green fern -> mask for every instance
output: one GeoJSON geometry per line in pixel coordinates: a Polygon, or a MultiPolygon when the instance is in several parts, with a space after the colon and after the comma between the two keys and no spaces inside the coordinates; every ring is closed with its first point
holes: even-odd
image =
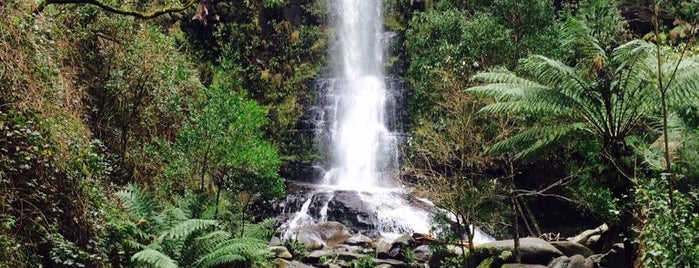
{"type": "Polygon", "coordinates": [[[125,189],[119,191],[115,194],[120,200],[127,212],[135,219],[144,219],[149,220],[153,218],[155,212],[160,210],[160,206],[153,196],[143,190],[135,184],[128,184],[125,189]]]}
{"type": "Polygon", "coordinates": [[[128,234],[138,239],[126,239],[127,247],[138,251],[130,258],[134,264],[149,267],[217,267],[221,265],[246,266],[256,263],[261,264],[271,258],[266,241],[273,233],[274,219],[269,219],[256,224],[248,225],[242,238],[236,238],[228,231],[224,229],[228,226],[217,220],[191,218],[190,208],[181,209],[181,206],[189,207],[192,203],[176,198],[177,208],[167,204],[160,204],[150,195],[135,185],[129,185],[117,194],[133,221],[126,222],[128,234]],[[140,243],[149,242],[147,246],[140,243]]]}
{"type": "Polygon", "coordinates": [[[269,252],[267,243],[263,240],[251,238],[235,238],[223,242],[217,245],[216,248],[209,253],[201,257],[194,265],[198,267],[212,267],[223,264],[237,264],[251,262],[259,262],[271,257],[269,252]]]}
{"type": "MultiPolygon", "coordinates": [[[[466,90],[473,93],[492,97],[497,101],[482,108],[480,112],[493,113],[512,113],[536,117],[539,123],[522,132],[492,146],[488,152],[503,152],[517,147],[519,159],[529,158],[574,133],[580,133],[596,138],[606,146],[623,141],[634,129],[645,124],[660,109],[656,44],[638,40],[621,45],[609,53],[604,51],[593,37],[586,33],[586,28],[577,22],[568,22],[566,45],[575,49],[582,58],[573,66],[539,55],[534,55],[520,61],[521,75],[500,69],[474,75],[473,80],[486,83],[466,90]]],[[[675,107],[684,107],[694,105],[699,101],[699,55],[677,62],[667,59],[662,69],[663,80],[669,81],[667,88],[668,101],[675,107]]]]}
{"type": "Polygon", "coordinates": [[[255,238],[267,241],[273,237],[275,230],[275,226],[277,222],[276,218],[268,218],[258,223],[247,225],[244,233],[242,237],[255,238]]]}
{"type": "Polygon", "coordinates": [[[182,240],[187,238],[208,228],[217,226],[219,221],[212,220],[192,219],[188,219],[181,222],[170,229],[161,235],[159,240],[167,239],[172,240],[182,240]]]}
{"type": "Polygon", "coordinates": [[[151,249],[145,249],[138,252],[130,259],[134,262],[145,264],[149,265],[150,267],[157,268],[176,268],[179,266],[171,258],[157,250],[151,249]]]}

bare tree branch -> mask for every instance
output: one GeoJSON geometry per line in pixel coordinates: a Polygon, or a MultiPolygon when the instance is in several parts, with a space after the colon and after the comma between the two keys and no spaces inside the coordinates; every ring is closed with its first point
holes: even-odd
{"type": "Polygon", "coordinates": [[[577,203],[576,201],[569,198],[561,195],[548,193],[551,189],[559,187],[563,188],[564,187],[571,184],[576,181],[575,177],[572,175],[561,179],[555,182],[540,189],[536,190],[527,190],[519,189],[515,190],[517,197],[532,196],[536,196],[553,197],[565,201],[572,203],[577,203]]]}
{"type": "Polygon", "coordinates": [[[97,0],[45,0],[38,5],[33,11],[33,14],[40,14],[48,5],[65,4],[87,4],[96,6],[104,10],[112,13],[144,19],[152,19],[162,15],[181,12],[190,8],[200,2],[200,0],[190,0],[182,6],[174,7],[169,7],[149,12],[140,12],[138,11],[121,9],[110,6],[97,0]]]}

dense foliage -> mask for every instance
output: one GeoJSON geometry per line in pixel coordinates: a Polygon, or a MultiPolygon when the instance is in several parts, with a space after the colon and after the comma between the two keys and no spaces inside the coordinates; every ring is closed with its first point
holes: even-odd
{"type": "MultiPolygon", "coordinates": [[[[313,83],[324,67],[330,33],[325,0],[262,0],[34,1],[0,0],[0,267],[23,267],[30,263],[50,267],[256,267],[269,265],[267,242],[273,233],[274,221],[262,221],[265,204],[284,195],[286,180],[308,180],[312,164],[321,159],[313,143],[313,128],[305,117],[315,98],[313,83]]],[[[562,232],[566,235],[605,222],[615,228],[608,245],[621,241],[617,234],[624,234],[639,265],[650,267],[693,267],[699,265],[699,206],[699,55],[696,45],[699,1],[544,0],[385,0],[385,29],[396,32],[386,70],[409,81],[402,179],[420,195],[432,199],[464,225],[475,224],[500,237],[562,232]]],[[[444,231],[446,241],[472,246],[470,227],[444,231]]],[[[355,267],[373,267],[372,257],[353,261],[355,267]]],[[[465,256],[448,260],[451,265],[472,265],[465,256]]]]}
{"type": "Polygon", "coordinates": [[[2,209],[0,215],[0,267],[37,263],[50,267],[79,267],[128,266],[136,262],[176,266],[256,265],[267,261],[266,236],[251,235],[257,228],[249,222],[260,220],[254,203],[279,197],[285,192],[280,170],[293,161],[312,161],[312,147],[307,145],[308,134],[296,131],[303,105],[311,101],[310,82],[318,73],[325,50],[320,4],[313,1],[274,1],[234,3],[190,1],[191,5],[144,20],[140,15],[178,5],[173,1],[150,1],[134,4],[111,1],[88,1],[72,5],[48,0],[38,7],[27,1],[3,1],[0,5],[0,134],[0,172],[2,209]]]}

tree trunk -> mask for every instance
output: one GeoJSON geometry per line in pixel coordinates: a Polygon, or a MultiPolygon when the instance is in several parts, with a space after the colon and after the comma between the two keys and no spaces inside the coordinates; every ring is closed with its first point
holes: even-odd
{"type": "MultiPolygon", "coordinates": [[[[469,256],[471,256],[474,251],[473,239],[475,234],[475,227],[471,228],[470,224],[466,226],[467,228],[467,234],[468,244],[469,256]]],[[[470,257],[469,258],[468,263],[468,267],[471,268],[475,268],[476,266],[475,259],[470,257]]]]}
{"type": "Polygon", "coordinates": [[[206,149],[204,157],[200,174],[200,192],[202,192],[204,191],[204,187],[205,175],[207,167],[208,162],[208,158],[210,150],[210,144],[208,144],[206,149]]]}
{"type": "Polygon", "coordinates": [[[513,223],[514,248],[514,258],[516,263],[521,263],[520,240],[520,235],[518,218],[517,207],[516,196],[513,189],[511,189],[510,197],[511,207],[511,215],[513,223]]]}
{"type": "Polygon", "coordinates": [[[217,191],[215,205],[215,210],[214,219],[216,219],[218,214],[219,204],[221,190],[221,186],[219,185],[217,185],[217,191]]]}

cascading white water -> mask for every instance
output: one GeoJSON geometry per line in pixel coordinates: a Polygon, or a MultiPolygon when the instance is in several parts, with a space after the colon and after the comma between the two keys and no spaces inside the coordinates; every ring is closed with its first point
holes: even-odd
{"type": "MultiPolygon", "coordinates": [[[[336,193],[352,192],[357,199],[341,205],[335,205],[334,209],[342,214],[349,211],[361,214],[362,222],[357,223],[363,226],[371,225],[373,230],[384,236],[418,232],[430,233],[431,216],[440,211],[433,204],[408,197],[403,189],[391,178],[398,167],[398,135],[387,128],[390,122],[394,124],[396,111],[387,114],[387,104],[399,108],[395,99],[401,95],[388,89],[400,90],[399,86],[388,87],[384,73],[384,57],[386,40],[393,35],[383,33],[382,0],[333,0],[332,9],[336,38],[331,51],[335,70],[332,78],[319,79],[320,100],[314,116],[318,140],[330,158],[321,185],[314,186],[315,191],[305,196],[302,207],[282,226],[285,238],[293,237],[295,231],[302,226],[317,222],[347,219],[342,215],[334,215],[332,220],[328,214],[332,200],[336,199],[336,193]],[[312,206],[319,209],[308,209],[312,206]]],[[[490,236],[478,231],[475,239],[480,242],[490,240],[490,236]]],[[[388,85],[399,84],[394,81],[388,85]]]]}
{"type": "Polygon", "coordinates": [[[377,186],[386,184],[389,180],[385,174],[389,173],[395,164],[390,158],[395,152],[390,151],[396,148],[396,136],[385,128],[385,106],[387,95],[383,69],[384,39],[383,23],[381,14],[382,6],[380,0],[340,0],[333,3],[333,12],[336,16],[337,41],[334,45],[337,82],[332,84],[330,95],[334,98],[333,102],[330,131],[330,153],[333,167],[331,171],[326,173],[325,184],[335,185],[339,188],[365,191],[377,186]]]}

